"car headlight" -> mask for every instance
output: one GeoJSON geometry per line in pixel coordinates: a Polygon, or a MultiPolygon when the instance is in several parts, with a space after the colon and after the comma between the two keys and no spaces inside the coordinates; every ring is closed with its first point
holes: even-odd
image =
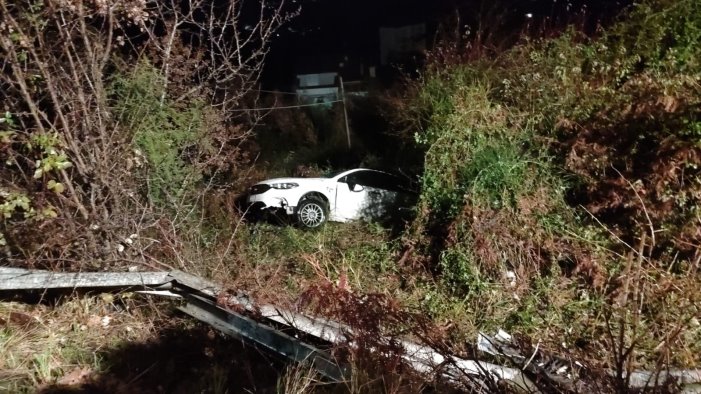
{"type": "Polygon", "coordinates": [[[270,186],[275,189],[290,189],[295,188],[299,186],[297,183],[273,183],[275,184],[271,184],[270,186]]]}

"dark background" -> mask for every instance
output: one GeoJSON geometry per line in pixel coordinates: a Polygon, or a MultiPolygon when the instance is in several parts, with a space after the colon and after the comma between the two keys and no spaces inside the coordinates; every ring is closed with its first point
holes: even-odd
{"type": "Polygon", "coordinates": [[[262,81],[266,88],[286,90],[293,86],[295,73],[304,72],[318,72],[328,70],[328,58],[346,56],[356,59],[362,58],[368,64],[379,64],[379,28],[400,26],[424,22],[427,26],[427,44],[429,48],[441,36],[440,32],[458,27],[463,31],[467,28],[474,32],[480,22],[484,25],[498,25],[502,34],[517,34],[528,25],[554,29],[568,23],[579,24],[592,33],[598,24],[607,24],[625,7],[633,0],[503,0],[499,1],[471,0],[287,0],[288,10],[301,9],[299,15],[281,29],[272,44],[262,81]]]}

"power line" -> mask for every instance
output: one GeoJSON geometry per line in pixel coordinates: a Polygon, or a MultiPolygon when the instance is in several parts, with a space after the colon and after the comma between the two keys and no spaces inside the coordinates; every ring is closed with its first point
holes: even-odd
{"type": "Polygon", "coordinates": [[[288,109],[293,108],[306,107],[322,105],[344,101],[342,100],[333,100],[331,101],[316,103],[304,104],[285,106],[259,108],[236,109],[230,111],[235,112],[240,112],[260,110],[267,110],[288,109]]]}
{"type": "Polygon", "coordinates": [[[264,93],[285,94],[283,95],[298,95],[298,93],[294,92],[290,92],[274,90],[253,89],[252,89],[249,90],[254,91],[264,93]]]}

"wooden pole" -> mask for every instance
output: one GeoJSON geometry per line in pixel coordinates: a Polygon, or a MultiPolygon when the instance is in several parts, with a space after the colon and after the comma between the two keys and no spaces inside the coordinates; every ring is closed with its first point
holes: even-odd
{"type": "Polygon", "coordinates": [[[350,151],[351,147],[351,141],[349,127],[347,111],[346,106],[346,100],[343,81],[342,76],[339,75],[339,80],[342,100],[343,106],[345,124],[345,128],[347,137],[347,142],[348,148],[350,151]]]}

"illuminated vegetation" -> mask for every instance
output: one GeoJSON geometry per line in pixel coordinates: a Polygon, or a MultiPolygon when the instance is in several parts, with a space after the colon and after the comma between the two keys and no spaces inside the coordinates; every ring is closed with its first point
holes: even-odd
{"type": "MultiPolygon", "coordinates": [[[[539,351],[576,360],[589,368],[588,390],[627,392],[627,372],[698,367],[701,350],[701,108],[701,3],[694,0],[650,0],[629,9],[617,22],[589,37],[572,27],[544,38],[524,37],[509,49],[491,50],[481,41],[441,42],[429,53],[423,73],[383,99],[392,125],[382,144],[366,144],[367,155],[348,156],[356,164],[382,163],[404,152],[422,192],[412,220],[388,228],[372,223],[330,224],[312,233],[291,226],[247,221],[235,203],[246,184],[273,174],[316,174],[345,148],[337,130],[338,110],[328,116],[282,111],[269,115],[267,126],[245,121],[226,111],[246,104],[263,58],[268,36],[251,52],[253,66],[226,52],[204,61],[212,46],[188,47],[179,37],[179,15],[161,8],[168,35],[148,23],[139,12],[120,2],[111,20],[99,9],[72,8],[62,2],[51,9],[24,2],[9,4],[1,0],[0,50],[4,60],[0,82],[7,107],[0,126],[0,225],[0,252],[11,265],[67,270],[148,269],[182,269],[249,292],[255,300],[334,317],[362,332],[423,340],[445,352],[472,356],[477,333],[503,329],[514,335],[523,354],[539,351]],[[60,49],[47,44],[57,37],[82,37],[80,28],[92,33],[60,49]],[[289,153],[265,164],[252,159],[283,148],[289,153]],[[316,128],[323,123],[335,131],[322,148],[316,128]],[[128,36],[135,25],[153,29],[150,38],[128,36]],[[119,39],[132,39],[138,51],[122,49],[119,39]],[[104,64],[87,59],[90,50],[100,51],[104,64]],[[219,84],[232,67],[240,74],[219,84]],[[62,24],[59,15],[72,17],[76,25],[62,24]],[[369,314],[358,318],[359,305],[369,314]]],[[[2,303],[0,339],[5,369],[14,371],[0,387],[15,391],[65,382],[68,374],[89,371],[78,383],[138,378],[103,362],[88,348],[145,339],[118,330],[105,334],[113,344],[96,344],[98,337],[79,345],[81,323],[103,328],[92,315],[111,316],[111,302],[69,300],[54,311],[2,303]],[[33,313],[40,317],[62,314],[64,327],[33,322],[26,332],[15,321],[33,313]],[[45,349],[31,359],[24,356],[43,344],[45,349]],[[54,335],[65,331],[63,345],[54,335]]],[[[345,391],[419,390],[423,384],[404,376],[396,357],[362,359],[362,349],[355,354],[359,367],[345,391]]],[[[306,368],[291,368],[277,380],[277,390],[326,390],[306,368]]],[[[212,390],[226,389],[233,366],[215,362],[210,382],[200,386],[212,390]]],[[[120,315],[131,328],[152,318],[120,315]]],[[[272,33],[281,14],[260,20],[272,33]]],[[[143,329],[156,336],[154,325],[143,323],[143,329]]],[[[364,336],[368,349],[381,346],[364,336]]]]}

